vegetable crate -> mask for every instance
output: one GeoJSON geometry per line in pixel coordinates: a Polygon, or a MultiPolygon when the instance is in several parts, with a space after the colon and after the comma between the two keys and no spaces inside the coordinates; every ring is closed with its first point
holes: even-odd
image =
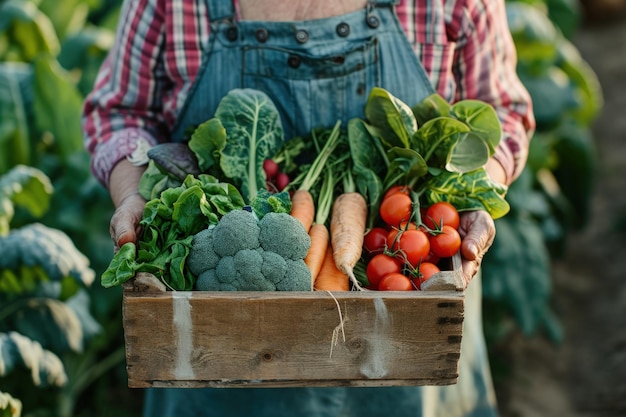
{"type": "Polygon", "coordinates": [[[460,260],[459,256],[452,258],[452,270],[439,272],[425,283],[423,291],[397,292],[368,291],[324,292],[234,292],[166,291],[154,277],[137,276],[125,285],[123,296],[123,323],[125,335],[128,384],[131,388],[156,387],[252,387],[434,385],[454,384],[457,380],[464,309],[464,298],[460,275],[460,260]]]}

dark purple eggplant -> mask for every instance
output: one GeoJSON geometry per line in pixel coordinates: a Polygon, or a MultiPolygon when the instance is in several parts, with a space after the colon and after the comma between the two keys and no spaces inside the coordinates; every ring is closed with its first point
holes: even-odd
{"type": "Polygon", "coordinates": [[[149,158],[153,160],[160,169],[183,181],[187,175],[191,174],[195,176],[201,173],[197,158],[185,143],[163,143],[155,146],[150,149],[147,154],[149,158]]]}

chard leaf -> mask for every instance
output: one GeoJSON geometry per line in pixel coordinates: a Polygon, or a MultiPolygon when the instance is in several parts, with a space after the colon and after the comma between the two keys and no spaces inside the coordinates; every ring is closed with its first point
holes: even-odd
{"type": "Polygon", "coordinates": [[[197,158],[199,166],[201,172],[210,172],[214,169],[219,169],[220,155],[227,143],[227,137],[226,130],[219,119],[212,118],[199,125],[194,131],[189,142],[188,146],[195,154],[197,158]]]}
{"type": "Polygon", "coordinates": [[[265,188],[266,177],[263,168],[263,161],[274,156],[283,144],[283,130],[280,116],[274,104],[266,94],[260,91],[251,89],[233,89],[221,101],[216,111],[215,117],[221,121],[227,133],[228,140],[221,154],[220,165],[223,172],[241,191],[246,201],[250,201],[257,193],[259,189],[265,188]]]}
{"type": "Polygon", "coordinates": [[[463,174],[441,171],[438,175],[433,177],[427,182],[424,194],[428,203],[432,204],[439,201],[446,201],[452,204],[460,211],[484,209],[495,219],[499,218],[508,213],[510,208],[508,203],[504,198],[507,188],[504,186],[491,180],[484,169],[482,168],[463,174]]]}
{"type": "Polygon", "coordinates": [[[502,132],[500,122],[494,108],[488,103],[477,100],[462,100],[451,106],[451,115],[469,126],[473,134],[477,136],[485,142],[489,149],[489,156],[492,156],[500,140],[502,132]]]}
{"type": "Polygon", "coordinates": [[[417,122],[411,108],[406,104],[382,88],[373,88],[366,104],[365,111],[365,116],[370,124],[377,130],[381,141],[388,147],[398,147],[409,148],[410,138],[414,135],[418,128],[417,122]]]}
{"type": "Polygon", "coordinates": [[[103,273],[101,277],[101,285],[105,288],[116,286],[122,284],[135,276],[141,265],[135,261],[136,253],[136,247],[134,243],[130,242],[121,246],[119,250],[115,254],[112,259],[107,268],[103,273]]]}

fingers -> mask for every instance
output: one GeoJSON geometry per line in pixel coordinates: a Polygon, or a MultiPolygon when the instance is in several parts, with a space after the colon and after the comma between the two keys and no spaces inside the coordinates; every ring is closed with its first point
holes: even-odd
{"type": "Polygon", "coordinates": [[[459,232],[462,238],[461,250],[463,275],[466,287],[479,270],[484,255],[491,246],[495,237],[496,231],[494,221],[486,211],[479,210],[461,213],[461,220],[459,228],[459,232]]]}
{"type": "Polygon", "coordinates": [[[137,194],[130,196],[123,201],[115,211],[111,219],[110,226],[110,234],[114,244],[114,253],[122,246],[129,242],[136,242],[141,230],[139,224],[142,217],[143,211],[146,201],[137,194]]]}

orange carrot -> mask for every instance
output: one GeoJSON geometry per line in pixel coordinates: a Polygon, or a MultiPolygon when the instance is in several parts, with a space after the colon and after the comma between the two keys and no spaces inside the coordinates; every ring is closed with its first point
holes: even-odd
{"type": "Polygon", "coordinates": [[[355,289],[361,290],[365,289],[359,283],[354,274],[353,269],[361,257],[364,236],[367,218],[367,203],[364,197],[358,192],[345,192],[336,199],[333,206],[330,224],[331,241],[331,245],[333,249],[333,255],[337,268],[347,275],[350,279],[355,289]]]}
{"type": "Polygon", "coordinates": [[[312,195],[308,190],[302,189],[298,189],[293,194],[291,198],[292,204],[292,208],[290,214],[301,222],[308,234],[312,226],[315,214],[315,204],[312,195]]]}
{"type": "Polygon", "coordinates": [[[319,273],[323,263],[329,242],[330,235],[328,229],[324,223],[314,223],[309,231],[309,235],[311,239],[311,244],[304,261],[311,272],[311,282],[312,288],[319,273]]]}
{"type": "Polygon", "coordinates": [[[323,263],[315,281],[314,289],[318,291],[345,291],[349,290],[349,285],[350,281],[347,275],[338,268],[334,260],[332,247],[329,243],[327,247],[323,263]]]}

